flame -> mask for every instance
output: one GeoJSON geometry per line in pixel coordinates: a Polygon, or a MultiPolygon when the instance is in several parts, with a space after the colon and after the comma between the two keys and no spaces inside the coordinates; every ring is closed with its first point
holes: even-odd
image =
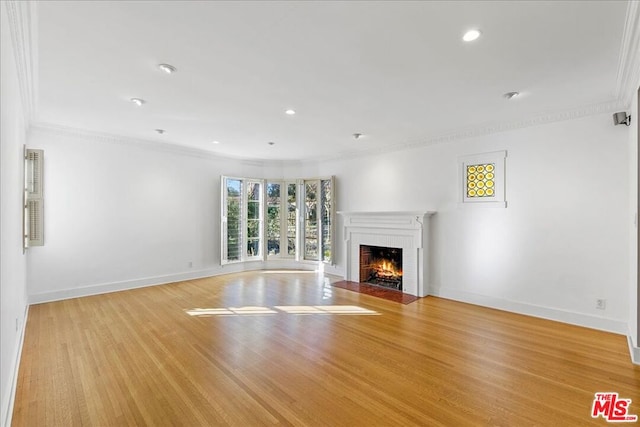
{"type": "Polygon", "coordinates": [[[378,275],[389,277],[395,277],[402,276],[402,270],[397,268],[394,263],[386,260],[384,260],[373,266],[378,275]]]}

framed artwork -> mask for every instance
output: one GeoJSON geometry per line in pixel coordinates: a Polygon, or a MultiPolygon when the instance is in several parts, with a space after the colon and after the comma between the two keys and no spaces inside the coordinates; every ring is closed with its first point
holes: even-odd
{"type": "Polygon", "coordinates": [[[459,157],[459,172],[461,184],[461,193],[460,202],[465,205],[470,205],[490,207],[506,207],[505,192],[505,167],[507,152],[505,151],[492,152],[459,157]]]}

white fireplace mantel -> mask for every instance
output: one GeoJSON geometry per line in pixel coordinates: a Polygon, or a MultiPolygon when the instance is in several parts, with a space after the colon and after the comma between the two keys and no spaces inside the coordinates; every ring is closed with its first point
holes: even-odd
{"type": "Polygon", "coordinates": [[[436,212],[430,211],[343,212],[338,212],[343,218],[346,263],[345,280],[360,282],[359,255],[360,245],[402,248],[403,252],[403,292],[420,297],[426,296],[428,291],[429,263],[429,228],[430,217],[436,212]]]}

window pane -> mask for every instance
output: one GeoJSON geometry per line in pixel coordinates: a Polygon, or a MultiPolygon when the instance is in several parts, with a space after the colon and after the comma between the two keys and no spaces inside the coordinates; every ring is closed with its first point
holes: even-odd
{"type": "Polygon", "coordinates": [[[318,260],[318,236],[318,203],[317,199],[318,189],[318,183],[313,181],[305,182],[305,259],[318,260]]]}
{"type": "Polygon", "coordinates": [[[251,257],[260,255],[261,251],[260,250],[260,238],[261,232],[260,228],[261,218],[260,192],[261,184],[257,182],[247,182],[247,255],[251,257]]]}
{"type": "Polygon", "coordinates": [[[226,259],[230,261],[236,260],[240,260],[240,251],[242,239],[242,230],[241,226],[242,216],[242,180],[227,179],[227,244],[226,246],[227,250],[226,259]]]}
{"type": "Polygon", "coordinates": [[[295,256],[296,252],[296,184],[288,184],[287,195],[287,233],[288,251],[288,255],[295,256]]]}
{"type": "Polygon", "coordinates": [[[267,245],[268,255],[276,255],[280,253],[280,235],[281,231],[280,198],[280,184],[274,183],[269,183],[267,186],[267,245]]]}
{"type": "Polygon", "coordinates": [[[332,195],[331,180],[321,180],[321,217],[322,239],[322,260],[327,262],[331,261],[331,229],[332,195]]]}

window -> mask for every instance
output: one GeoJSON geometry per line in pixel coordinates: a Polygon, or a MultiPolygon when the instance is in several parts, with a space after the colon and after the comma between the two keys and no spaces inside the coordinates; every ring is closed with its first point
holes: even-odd
{"type": "Polygon", "coordinates": [[[333,177],[326,179],[304,180],[304,205],[305,209],[304,224],[304,259],[328,262],[332,262],[333,258],[332,248],[332,244],[334,233],[333,227],[334,221],[334,206],[333,199],[334,179],[333,177]]]}
{"type": "Polygon", "coordinates": [[[262,253],[262,238],[263,234],[262,225],[262,191],[263,181],[241,178],[222,177],[222,193],[223,197],[221,229],[222,239],[222,263],[245,261],[255,259],[261,259],[262,253]]]}
{"type": "Polygon", "coordinates": [[[254,260],[264,260],[268,258],[291,258],[317,261],[332,262],[334,212],[333,199],[333,178],[323,179],[290,181],[266,181],[255,179],[226,177],[222,176],[221,254],[222,264],[254,260]]]}
{"type": "Polygon", "coordinates": [[[295,257],[297,245],[296,242],[298,233],[297,230],[298,219],[297,200],[296,196],[297,194],[297,185],[294,183],[287,183],[287,199],[286,203],[287,209],[286,228],[287,236],[287,254],[291,257],[295,257]]]}
{"type": "Polygon", "coordinates": [[[258,181],[247,181],[247,194],[246,198],[247,204],[247,216],[246,223],[247,235],[246,258],[260,258],[262,254],[262,194],[261,190],[262,186],[262,182],[258,181]]]}
{"type": "Polygon", "coordinates": [[[276,256],[280,254],[281,242],[282,233],[281,232],[282,217],[281,212],[281,189],[282,185],[279,183],[267,183],[267,256],[276,256]]]}
{"type": "Polygon", "coordinates": [[[226,195],[223,216],[223,231],[225,244],[223,250],[223,260],[230,261],[237,261],[241,260],[242,235],[242,204],[243,180],[229,178],[223,180],[223,191],[226,195]]]}
{"type": "Polygon", "coordinates": [[[314,260],[318,260],[319,247],[318,240],[318,181],[305,181],[304,186],[305,193],[304,202],[305,207],[304,240],[304,259],[314,260]]]}
{"type": "Polygon", "coordinates": [[[296,258],[297,220],[297,205],[296,190],[297,186],[295,182],[277,181],[268,181],[266,189],[266,224],[267,246],[267,256],[271,258],[296,258]]]}

